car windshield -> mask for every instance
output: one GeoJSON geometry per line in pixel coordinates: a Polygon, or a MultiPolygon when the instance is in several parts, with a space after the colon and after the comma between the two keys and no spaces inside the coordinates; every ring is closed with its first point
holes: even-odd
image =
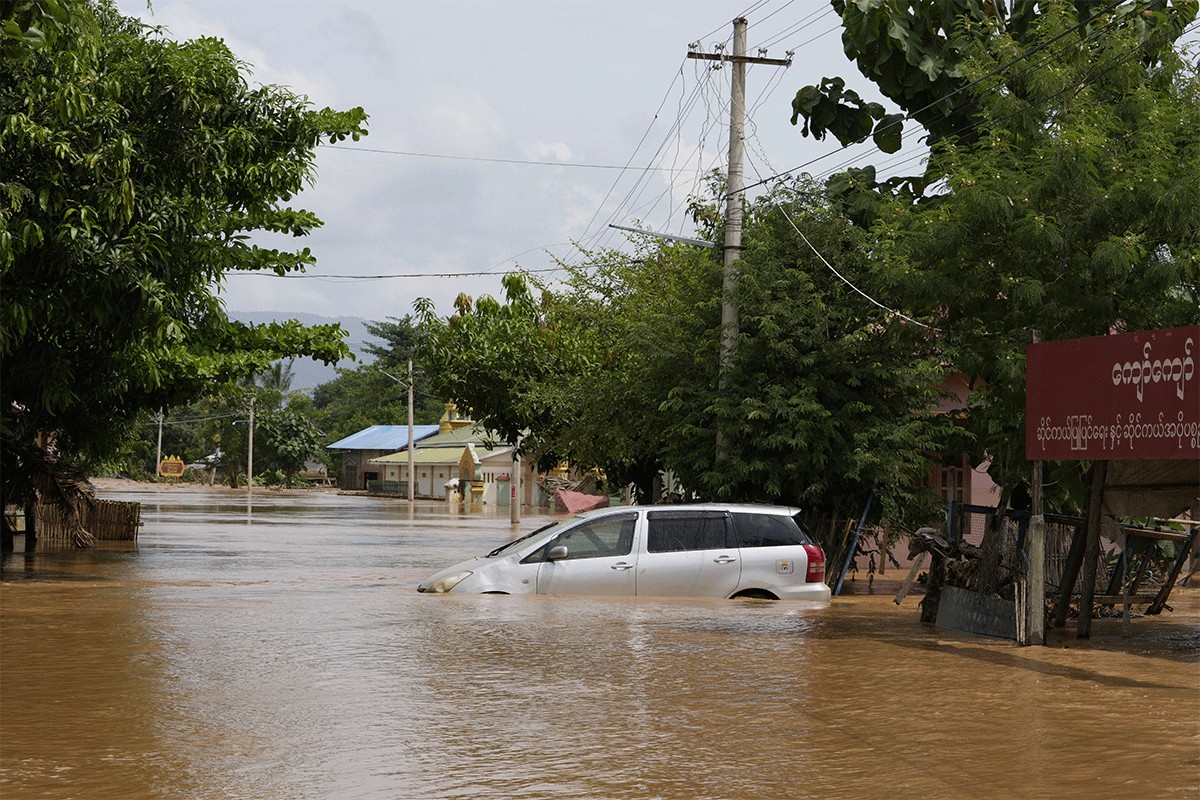
{"type": "Polygon", "coordinates": [[[534,537],[547,531],[558,527],[562,525],[564,521],[557,521],[538,528],[488,553],[485,557],[492,558],[503,557],[513,552],[534,537]]]}

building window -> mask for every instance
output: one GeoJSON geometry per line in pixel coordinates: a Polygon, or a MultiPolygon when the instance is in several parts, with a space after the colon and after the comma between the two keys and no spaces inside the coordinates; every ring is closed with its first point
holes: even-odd
{"type": "Polygon", "coordinates": [[[948,461],[939,466],[935,467],[931,483],[940,498],[947,501],[965,502],[970,496],[969,473],[965,456],[956,464],[948,461]]]}

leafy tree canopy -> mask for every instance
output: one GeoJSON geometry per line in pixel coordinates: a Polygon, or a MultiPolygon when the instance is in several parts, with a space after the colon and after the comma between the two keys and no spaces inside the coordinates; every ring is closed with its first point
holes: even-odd
{"type": "MultiPolygon", "coordinates": [[[[842,19],[844,53],[901,113],[888,113],[882,104],[866,101],[837,77],[799,89],[793,101],[792,125],[803,120],[802,133],[821,140],[831,133],[843,146],[872,137],[881,151],[889,153],[900,150],[904,121],[914,121],[924,128],[931,144],[951,134],[963,142],[973,139],[982,116],[976,93],[965,91],[984,74],[963,68],[973,54],[982,51],[1004,56],[993,63],[993,70],[1018,74],[1036,65],[1043,56],[1068,47],[1090,56],[1116,25],[1130,32],[1142,43],[1137,57],[1150,65],[1167,53],[1197,12],[1197,0],[1080,0],[1049,2],[1036,0],[833,0],[829,3],[842,19]],[[1043,35],[1040,18],[1071,16],[1071,25],[1056,30],[1057,40],[1043,35]]],[[[878,187],[888,191],[899,189],[918,195],[942,177],[933,164],[924,177],[896,178],[878,187]]]]}
{"type": "Polygon", "coordinates": [[[919,204],[895,197],[874,207],[872,235],[884,293],[935,320],[946,359],[970,379],[975,389],[968,418],[977,443],[976,459],[992,458],[993,476],[1006,486],[1020,480],[1026,469],[1023,447],[1024,401],[1024,351],[1031,328],[1051,340],[1196,324],[1200,319],[1200,88],[1195,61],[1146,43],[1141,18],[1117,18],[1086,46],[1051,47],[1039,62],[1010,73],[999,69],[1027,46],[1054,41],[1079,23],[1071,7],[1060,6],[1013,34],[997,33],[986,42],[967,47],[959,67],[968,80],[996,74],[968,91],[979,121],[970,137],[947,136],[932,145],[931,170],[947,177],[937,192],[919,204]]]}
{"type": "MultiPolygon", "coordinates": [[[[846,513],[859,508],[872,490],[881,498],[885,517],[908,520],[923,510],[931,457],[962,446],[954,420],[933,413],[945,370],[930,330],[877,308],[831,271],[826,260],[837,264],[841,273],[856,276],[856,286],[877,294],[870,271],[871,241],[826,200],[822,189],[806,181],[776,188],[750,205],[746,219],[737,301],[740,312],[740,334],[726,392],[715,392],[715,372],[707,382],[673,387],[666,402],[669,457],[685,476],[685,484],[705,487],[705,493],[727,498],[781,502],[846,513]],[[723,430],[727,457],[717,462],[706,445],[714,428],[723,430]]],[[[715,319],[689,336],[716,349],[715,319]]],[[[714,371],[717,359],[706,355],[705,362],[714,371]]]]}
{"type": "Polygon", "coordinates": [[[352,369],[342,369],[336,378],[315,388],[313,392],[313,407],[314,419],[323,432],[326,443],[338,440],[369,426],[379,424],[401,424],[407,421],[407,374],[409,358],[414,361],[414,421],[418,424],[436,424],[444,410],[444,402],[430,392],[426,375],[417,350],[419,334],[416,321],[411,315],[366,324],[367,330],[373,336],[381,340],[379,344],[368,344],[365,349],[377,360],[352,369]]]}
{"type": "Polygon", "coordinates": [[[310,356],[331,363],[348,353],[338,326],[303,327],[295,321],[253,327],[229,320],[214,292],[232,270],[267,270],[282,275],[313,263],[309,249],[283,250],[253,244],[249,234],[264,231],[301,236],[321,223],[313,214],[286,205],[313,178],[315,148],[322,142],[365,136],[364,111],[317,110],[284,87],[248,85],[244,66],[220,40],[208,38],[177,44],[117,13],[109,0],[25,0],[0,5],[0,27],[4,60],[0,76],[0,332],[2,427],[6,474],[38,432],[53,434],[62,453],[101,458],[113,449],[123,426],[143,410],[177,405],[263,369],[283,357],[310,356]]]}
{"type": "Polygon", "coordinates": [[[536,454],[543,465],[555,463],[561,455],[555,445],[555,434],[560,422],[551,399],[540,388],[554,383],[557,377],[586,370],[588,354],[578,339],[578,331],[562,325],[552,311],[549,294],[538,300],[524,276],[515,272],[501,279],[506,294],[503,304],[487,294],[476,299],[460,294],[455,303],[455,314],[447,318],[438,317],[430,300],[419,299],[416,308],[422,335],[418,353],[435,392],[471,414],[479,424],[505,442],[536,454]]]}
{"type": "MultiPolygon", "coordinates": [[[[642,241],[634,258],[616,251],[587,254],[583,267],[566,267],[567,280],[555,289],[545,285],[538,301],[519,276],[508,276],[506,304],[485,297],[474,305],[461,297],[455,314],[444,320],[423,307],[433,385],[505,435],[533,432],[528,447],[544,461],[562,457],[581,467],[601,467],[614,482],[635,481],[644,490],[659,469],[673,469],[687,488],[703,497],[778,502],[843,512],[858,509],[874,487],[884,499],[885,513],[894,518],[922,508],[929,455],[948,448],[954,421],[931,413],[942,377],[941,364],[924,329],[889,318],[837,279],[797,234],[791,223],[802,225],[818,248],[868,277],[866,237],[824,200],[820,188],[802,182],[756,201],[747,211],[738,300],[742,329],[725,391],[718,388],[722,269],[714,251],[642,241]],[[726,458],[716,459],[716,431],[724,433],[726,458]]],[[[694,209],[702,227],[717,213],[708,205],[694,209]]]]}

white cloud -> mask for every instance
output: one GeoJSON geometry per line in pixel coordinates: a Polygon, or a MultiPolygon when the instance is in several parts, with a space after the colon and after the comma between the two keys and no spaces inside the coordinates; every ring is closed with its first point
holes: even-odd
{"type": "Polygon", "coordinates": [[[484,97],[472,91],[459,88],[450,88],[443,91],[424,111],[422,115],[426,123],[424,136],[419,137],[435,152],[451,155],[474,157],[497,157],[503,155],[502,146],[506,141],[505,129],[500,116],[484,97]]]}
{"type": "Polygon", "coordinates": [[[571,149],[567,144],[560,142],[545,142],[539,141],[534,143],[531,154],[533,158],[541,160],[555,160],[566,163],[572,161],[572,153],[571,149]]]}
{"type": "MultiPolygon", "coordinates": [[[[429,296],[445,311],[459,292],[499,294],[498,275],[351,281],[336,276],[465,271],[552,266],[542,247],[569,254],[559,243],[577,239],[620,247],[624,235],[606,228],[610,219],[624,225],[637,216],[660,230],[679,232],[687,198],[697,186],[694,174],[642,170],[648,165],[682,168],[723,161],[728,110],[721,109],[725,78],[686,58],[687,42],[720,40],[730,20],[747,9],[745,0],[694,0],[686,6],[673,2],[523,0],[519,2],[407,0],[340,2],[296,0],[155,0],[151,18],[144,0],[117,0],[119,9],[168,28],[171,39],[217,36],[253,68],[253,81],[286,85],[317,105],[343,109],[361,105],[370,116],[368,138],[319,150],[316,183],[290,204],[314,211],[326,224],[304,240],[272,241],[273,247],[310,247],[318,260],[311,279],[229,276],[226,294],[230,308],[381,318],[409,313],[416,296],[429,296]],[[550,161],[563,166],[523,165],[431,156],[550,161]],[[572,167],[580,163],[624,166],[628,171],[572,167]]],[[[844,58],[835,33],[808,45],[774,94],[755,111],[758,131],[775,166],[786,170],[832,148],[803,137],[788,123],[790,94],[825,75],[841,75],[870,100],[877,96],[844,58]]],[[[809,11],[781,0],[752,12],[751,45],[783,31],[809,11]]],[[[747,94],[755,103],[775,72],[750,71],[747,94]]]]}

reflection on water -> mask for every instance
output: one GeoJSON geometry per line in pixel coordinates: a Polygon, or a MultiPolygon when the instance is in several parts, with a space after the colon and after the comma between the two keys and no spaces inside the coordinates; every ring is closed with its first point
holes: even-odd
{"type": "MultiPolygon", "coordinates": [[[[360,496],[174,490],[106,495],[142,501],[145,525],[138,545],[12,555],[4,560],[0,604],[0,797],[229,798],[725,798],[1197,797],[1200,778],[1200,591],[1173,597],[1176,615],[1135,621],[1133,639],[1119,637],[1119,621],[1098,620],[1091,643],[1060,636],[1052,648],[1029,648],[920,626],[912,598],[900,609],[886,596],[852,596],[823,610],[773,603],[669,599],[424,596],[413,587],[445,564],[486,551],[513,535],[507,518],[360,496]]],[[[522,531],[546,521],[527,516],[522,531]]]]}

